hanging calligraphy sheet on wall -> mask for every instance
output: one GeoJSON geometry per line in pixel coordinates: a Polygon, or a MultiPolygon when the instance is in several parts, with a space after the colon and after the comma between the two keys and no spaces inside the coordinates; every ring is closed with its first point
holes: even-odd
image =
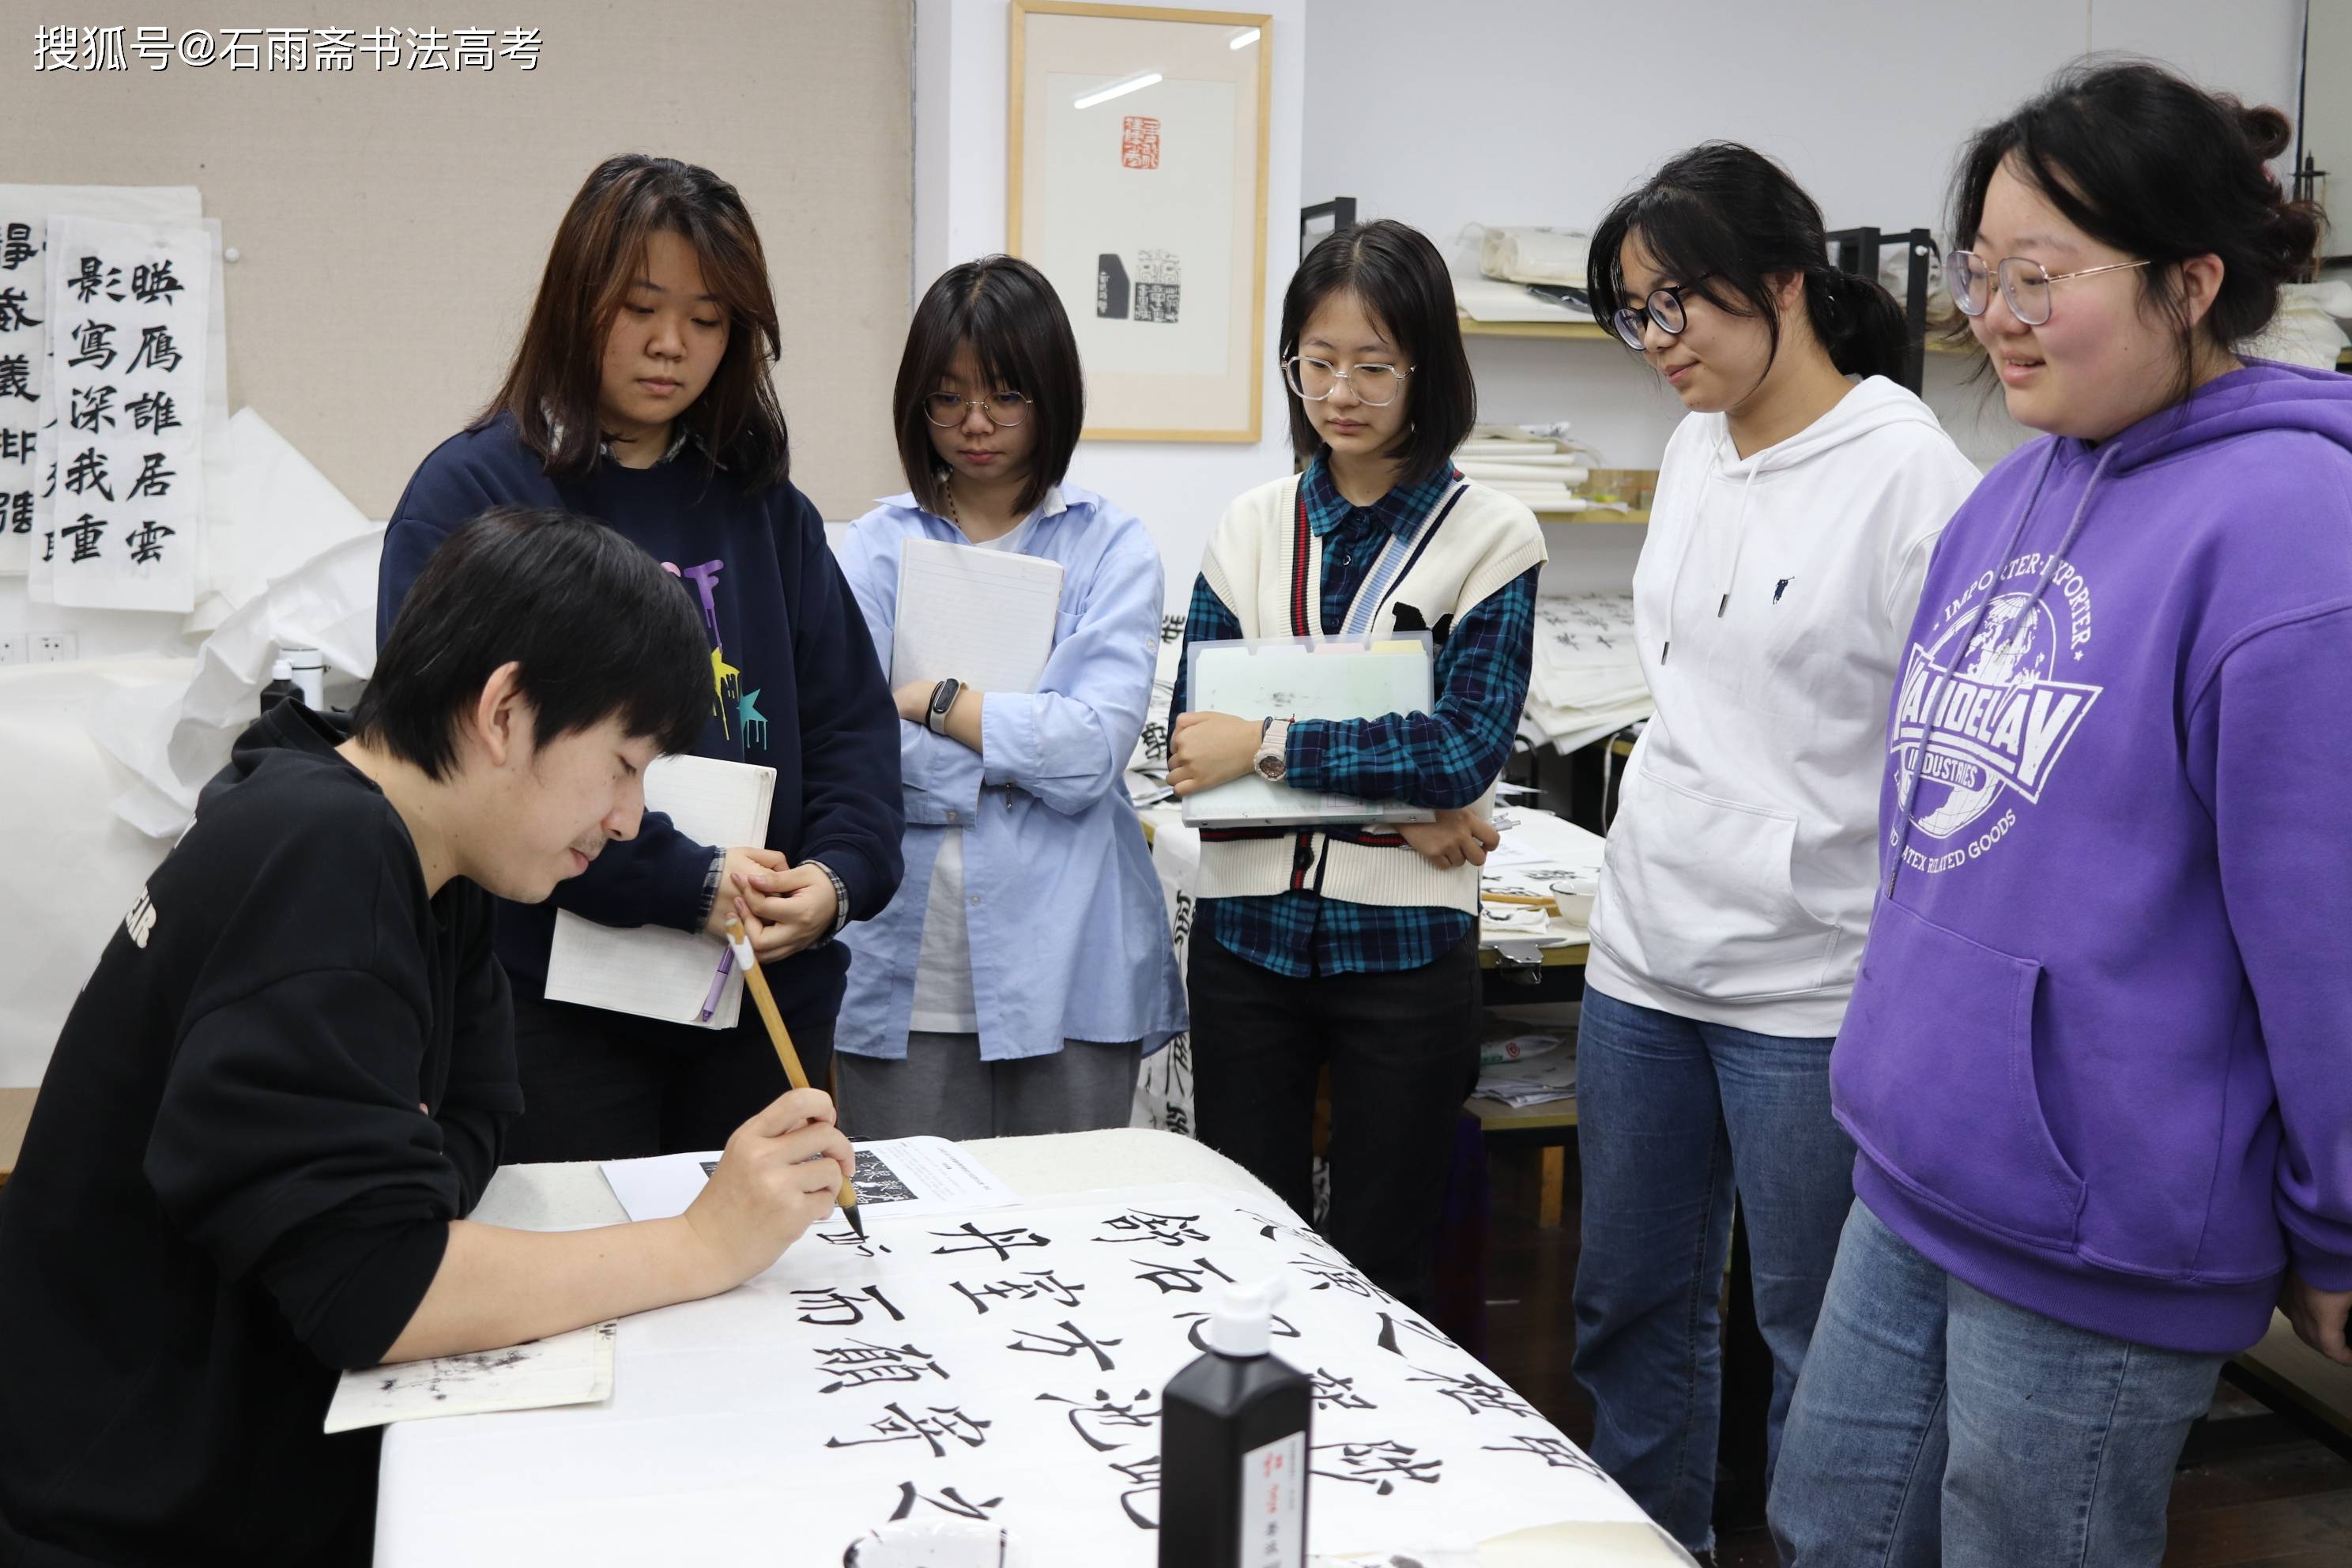
{"type": "Polygon", "coordinates": [[[37,461],[38,435],[55,415],[48,396],[50,317],[46,241],[51,215],[69,213],[129,221],[194,221],[200,214],[200,195],[194,187],[95,187],[0,184],[0,575],[23,575],[30,569],[39,535],[47,531],[55,475],[37,461]]]}
{"type": "Polygon", "coordinates": [[[67,606],[185,613],[194,607],[203,509],[206,370],[213,272],[211,236],[201,223],[125,223],[65,215],[50,219],[47,248],[50,419],[41,432],[38,462],[55,479],[35,561],[33,594],[67,606]]]}

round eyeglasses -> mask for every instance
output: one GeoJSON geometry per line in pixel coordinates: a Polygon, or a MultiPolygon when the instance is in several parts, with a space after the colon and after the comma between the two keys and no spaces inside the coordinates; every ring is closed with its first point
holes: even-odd
{"type": "Polygon", "coordinates": [[[939,427],[954,427],[965,422],[967,407],[976,407],[990,423],[999,428],[1016,427],[1024,421],[1030,404],[1021,393],[1006,391],[986,398],[966,398],[954,393],[936,392],[926,396],[923,405],[928,421],[939,427]]]}
{"type": "Polygon", "coordinates": [[[1329,397],[1339,383],[1347,382],[1357,400],[1369,406],[1383,407],[1394,403],[1413,366],[1402,367],[1378,363],[1360,363],[1345,369],[1320,358],[1295,356],[1283,363],[1284,375],[1290,389],[1305,401],[1323,401],[1329,397]]]}
{"type": "Polygon", "coordinates": [[[1688,324],[1682,296],[1696,288],[1713,275],[1706,275],[1689,283],[1660,288],[1651,292],[1640,306],[1621,307],[1611,319],[1620,339],[1636,352],[1645,352],[1645,323],[1654,322],[1668,335],[1680,335],[1688,324]]]}
{"type": "Polygon", "coordinates": [[[2016,320],[2023,325],[2037,326],[2049,322],[2053,310],[2051,286],[2055,282],[2150,266],[2149,259],[2105,265],[2053,276],[2038,261],[2010,256],[1992,268],[1980,254],[1958,249],[1946,255],[1945,267],[1952,300],[1966,316],[1981,317],[1989,308],[1993,279],[1997,276],[2003,299],[2016,320]]]}

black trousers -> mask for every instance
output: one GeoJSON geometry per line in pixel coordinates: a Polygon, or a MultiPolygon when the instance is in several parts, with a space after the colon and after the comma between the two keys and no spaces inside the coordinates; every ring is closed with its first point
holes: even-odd
{"type": "Polygon", "coordinates": [[[1202,1141],[1244,1165],[1300,1214],[1311,1218],[1311,1128],[1319,1068],[1330,1067],[1330,1206],[1323,1234],[1370,1280],[1416,1310],[1428,1310],[1434,1247],[1457,1116],[1477,1077],[1479,980],[1475,930],[1460,945],[1421,969],[1288,979],[1244,960],[1202,932],[1191,948],[1188,982],[1197,1127],[1202,1141]]]}
{"type": "MultiPolygon", "coordinates": [[[[524,981],[515,985],[516,1041],[525,1111],[508,1131],[505,1163],[604,1160],[719,1149],[740,1124],[791,1087],[778,1057],[748,996],[737,1028],[715,1032],[527,995],[524,981]]],[[[823,1089],[829,1081],[835,1015],[830,1006],[785,1017],[795,1050],[813,1084],[823,1089]]]]}

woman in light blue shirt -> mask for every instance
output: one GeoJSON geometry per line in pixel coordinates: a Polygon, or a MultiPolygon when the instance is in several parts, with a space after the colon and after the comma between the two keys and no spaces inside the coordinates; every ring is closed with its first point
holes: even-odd
{"type": "Polygon", "coordinates": [[[1083,423],[1084,386],[1074,335],[1052,286],[1029,264],[1001,255],[950,268],[917,309],[895,387],[894,414],[910,492],[887,500],[853,526],[840,560],[886,668],[892,660],[901,543],[917,538],[1016,552],[1057,562],[1065,571],[1051,652],[1034,691],[981,691],[966,682],[893,680],[900,723],[907,873],[896,900],[841,939],[854,952],[835,1046],[844,1127],[857,1137],[1028,1135],[1127,1125],[1139,1059],[1186,1026],[1181,987],[1149,848],[1121,779],[1149,708],[1165,583],[1157,549],[1139,519],[1063,479],[1083,423]]]}

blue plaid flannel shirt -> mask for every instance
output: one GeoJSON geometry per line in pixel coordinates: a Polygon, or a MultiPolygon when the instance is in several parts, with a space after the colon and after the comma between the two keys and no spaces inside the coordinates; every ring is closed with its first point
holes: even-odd
{"type": "MultiPolygon", "coordinates": [[[[1361,721],[1302,721],[1291,725],[1285,752],[1289,782],[1303,789],[1454,807],[1470,805],[1500,772],[1516,735],[1530,676],[1538,569],[1532,568],[1465,614],[1435,654],[1433,675],[1438,698],[1431,713],[1361,721]]],[[[1475,917],[1451,909],[1352,904],[1301,889],[1272,895],[1202,900],[1200,918],[1209,935],[1237,955],[1286,977],[1402,971],[1424,966],[1462,942],[1475,917]]],[[[1418,484],[1397,487],[1368,507],[1355,507],[1339,495],[1320,456],[1301,478],[1311,531],[1324,541],[1321,624],[1338,628],[1387,534],[1410,532],[1458,477],[1449,465],[1418,484]]],[[[1186,619],[1185,644],[1242,637],[1240,621],[1202,578],[1197,578],[1186,619]]],[[[1169,724],[1186,710],[1187,660],[1180,656],[1169,724]]]]}

